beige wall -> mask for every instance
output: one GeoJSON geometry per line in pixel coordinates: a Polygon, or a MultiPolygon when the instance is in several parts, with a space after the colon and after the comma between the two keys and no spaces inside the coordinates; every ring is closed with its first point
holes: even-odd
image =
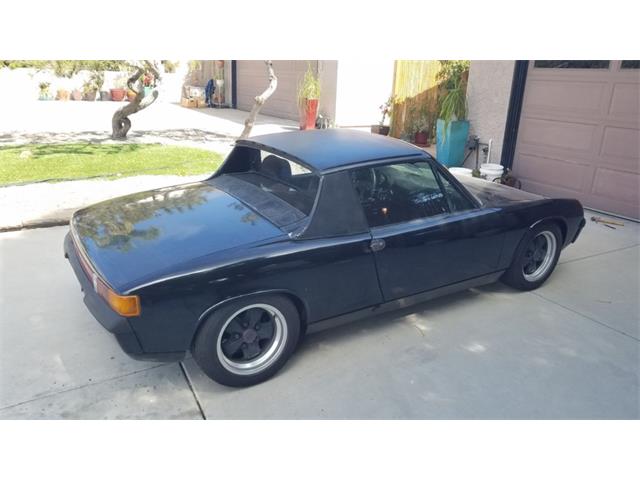
{"type": "MultiPolygon", "coordinates": [[[[467,91],[468,111],[468,118],[470,122],[470,135],[478,135],[481,143],[487,143],[492,138],[491,163],[500,163],[509,102],[515,61],[471,61],[467,91]]],[[[476,156],[472,154],[465,164],[472,168],[476,156]]],[[[480,161],[484,160],[482,152],[480,152],[480,161]]]]}

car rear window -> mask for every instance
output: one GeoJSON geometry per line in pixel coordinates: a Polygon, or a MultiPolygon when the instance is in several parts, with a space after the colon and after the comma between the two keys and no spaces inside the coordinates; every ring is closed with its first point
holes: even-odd
{"type": "Polygon", "coordinates": [[[311,213],[318,192],[319,182],[319,176],[301,164],[266,151],[247,147],[236,147],[230,155],[220,173],[253,185],[265,193],[276,197],[306,216],[311,213]]]}

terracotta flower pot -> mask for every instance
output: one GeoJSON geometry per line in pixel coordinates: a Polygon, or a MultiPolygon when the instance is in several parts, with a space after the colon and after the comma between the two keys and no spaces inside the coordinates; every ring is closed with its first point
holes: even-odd
{"type": "Polygon", "coordinates": [[[134,100],[136,96],[135,92],[134,92],[131,90],[127,90],[126,94],[127,98],[128,101],[130,102],[134,100]]]}
{"type": "Polygon", "coordinates": [[[426,132],[420,131],[415,134],[415,141],[414,143],[418,145],[428,145],[428,136],[426,132]]]}
{"type": "Polygon", "coordinates": [[[305,99],[305,107],[301,113],[301,118],[300,127],[302,130],[311,129],[315,129],[315,126],[318,108],[318,99],[305,99]]]}
{"type": "Polygon", "coordinates": [[[74,89],[71,93],[71,99],[75,101],[79,101],[82,100],[82,93],[80,90],[74,89]]]}
{"type": "Polygon", "coordinates": [[[125,89],[121,88],[112,88],[114,89],[110,89],[111,96],[111,100],[114,101],[121,101],[125,98],[126,94],[126,93],[125,89]]]}
{"type": "Polygon", "coordinates": [[[95,101],[96,95],[96,91],[90,91],[92,92],[88,92],[83,95],[83,100],[88,101],[95,101]]]}
{"type": "Polygon", "coordinates": [[[59,100],[64,101],[68,101],[70,96],[69,91],[68,91],[64,89],[59,89],[58,91],[57,89],[56,99],[59,100]]]}

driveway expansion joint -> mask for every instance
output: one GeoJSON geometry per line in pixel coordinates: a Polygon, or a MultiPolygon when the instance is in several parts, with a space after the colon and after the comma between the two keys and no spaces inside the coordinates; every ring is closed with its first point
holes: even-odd
{"type": "Polygon", "coordinates": [[[640,338],[634,336],[625,332],[615,328],[605,323],[595,319],[583,313],[573,309],[554,300],[550,299],[539,293],[533,291],[528,293],[530,293],[544,300],[580,316],[615,332],[625,336],[634,340],[637,342],[640,342],[640,338]]]}
{"type": "Polygon", "coordinates": [[[43,399],[53,397],[57,395],[79,390],[85,388],[103,384],[133,375],[166,366],[167,364],[162,363],[162,364],[155,365],[147,368],[130,372],[124,374],[94,382],[92,382],[65,389],[53,392],[43,395],[39,395],[27,400],[22,401],[14,404],[0,407],[0,411],[23,405],[43,399]]]}
{"type": "Polygon", "coordinates": [[[618,252],[640,246],[640,242],[635,244],[626,246],[615,249],[584,256],[585,257],[581,257],[567,260],[558,262],[558,265],[563,265],[580,261],[600,256],[618,252]]]}
{"type": "Polygon", "coordinates": [[[204,410],[200,402],[196,392],[184,366],[182,361],[178,363],[188,386],[192,394],[198,408],[201,416],[203,420],[207,420],[204,410]]]}

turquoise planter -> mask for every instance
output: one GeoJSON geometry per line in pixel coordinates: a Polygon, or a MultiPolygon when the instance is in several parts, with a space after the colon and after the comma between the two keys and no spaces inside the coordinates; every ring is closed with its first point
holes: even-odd
{"type": "Polygon", "coordinates": [[[448,123],[446,134],[444,136],[444,129],[445,123],[443,119],[438,119],[436,127],[436,137],[437,141],[436,148],[436,155],[438,162],[447,167],[458,167],[462,165],[464,160],[465,147],[469,132],[469,122],[465,120],[461,121],[453,121],[448,123]]]}

